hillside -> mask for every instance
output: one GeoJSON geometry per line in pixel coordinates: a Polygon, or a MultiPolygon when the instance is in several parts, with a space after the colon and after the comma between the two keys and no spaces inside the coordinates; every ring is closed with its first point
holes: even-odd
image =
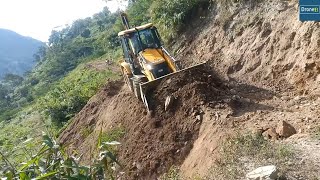
{"type": "Polygon", "coordinates": [[[258,167],[272,164],[277,166],[280,178],[291,179],[312,179],[320,177],[319,171],[320,159],[316,152],[320,150],[318,137],[320,124],[319,99],[319,38],[320,28],[317,23],[302,23],[297,20],[297,2],[290,1],[278,2],[262,2],[243,1],[231,3],[217,1],[212,2],[210,10],[204,11],[205,7],[198,7],[192,12],[197,15],[186,27],[184,32],[171,42],[171,47],[185,67],[207,61],[207,68],[197,70],[164,80],[152,95],[155,116],[149,117],[144,107],[124,85],[118,81],[110,83],[94,97],[87,104],[60,136],[60,142],[64,144],[70,143],[69,153],[76,152],[81,155],[81,162],[88,165],[91,157],[87,155],[95,145],[101,130],[107,135],[111,133],[122,134],[117,136],[121,143],[117,154],[123,167],[118,170],[123,172],[124,179],[155,179],[164,174],[165,178],[190,179],[244,179],[246,174],[258,167]],[[288,137],[277,130],[283,120],[295,129],[295,135],[288,137]],[[164,111],[165,98],[170,95],[175,97],[175,105],[168,111],[164,111]]]}
{"type": "Polygon", "coordinates": [[[301,22],[297,21],[298,1],[265,1],[243,0],[238,1],[204,0],[140,0],[130,2],[126,12],[132,25],[139,25],[152,21],[157,27],[168,50],[186,67],[201,63],[205,65],[166,77],[148,95],[151,111],[148,113],[142,102],[138,100],[122,80],[118,60],[122,58],[117,33],[122,29],[119,12],[111,13],[106,9],[90,18],[78,20],[61,31],[53,31],[49,39],[49,44],[41,60],[24,81],[16,88],[11,88],[12,100],[2,95],[6,116],[0,116],[0,159],[0,175],[11,175],[53,179],[149,179],[174,180],[197,179],[206,180],[247,179],[246,175],[257,168],[269,165],[275,165],[277,179],[299,180],[320,178],[320,113],[319,109],[320,99],[320,67],[319,58],[320,26],[314,22],[301,22]],[[169,96],[171,100],[169,108],[164,107],[169,96]],[[41,131],[45,131],[43,141],[40,140],[41,131]]]}
{"type": "Polygon", "coordinates": [[[0,45],[0,77],[8,73],[16,74],[21,75],[27,71],[31,70],[35,64],[35,59],[33,56],[38,50],[40,46],[45,45],[42,42],[31,38],[20,35],[12,31],[4,29],[0,29],[0,40],[1,38],[0,45]]]}

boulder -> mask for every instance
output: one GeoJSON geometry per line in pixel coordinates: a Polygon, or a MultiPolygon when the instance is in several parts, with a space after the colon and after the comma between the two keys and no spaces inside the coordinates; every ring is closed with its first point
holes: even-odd
{"type": "Polygon", "coordinates": [[[246,178],[249,180],[267,180],[269,179],[274,180],[278,178],[278,171],[276,166],[272,165],[268,166],[260,167],[250,172],[246,175],[246,178]]]}
{"type": "Polygon", "coordinates": [[[270,128],[268,129],[264,132],[262,134],[264,138],[265,136],[265,139],[268,139],[277,140],[279,137],[275,129],[274,128],[270,128]]]}
{"type": "Polygon", "coordinates": [[[279,136],[283,138],[287,138],[297,133],[296,129],[291,125],[285,121],[283,121],[283,120],[279,122],[276,129],[277,134],[279,134],[279,136]]]}

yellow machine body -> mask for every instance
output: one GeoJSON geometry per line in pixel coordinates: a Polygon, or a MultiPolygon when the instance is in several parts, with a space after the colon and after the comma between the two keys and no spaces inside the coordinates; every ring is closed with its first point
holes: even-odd
{"type": "Polygon", "coordinates": [[[151,23],[144,25],[132,28],[131,29],[126,14],[122,13],[121,17],[125,30],[118,33],[119,38],[120,38],[123,51],[123,60],[120,64],[124,78],[125,82],[134,93],[138,99],[142,100],[146,107],[149,112],[150,108],[148,102],[148,94],[152,92],[151,89],[155,88],[163,78],[167,78],[177,73],[193,68],[191,67],[186,69],[180,70],[180,66],[179,61],[175,60],[175,58],[169,54],[167,50],[162,46],[161,39],[156,27],[151,23]]]}

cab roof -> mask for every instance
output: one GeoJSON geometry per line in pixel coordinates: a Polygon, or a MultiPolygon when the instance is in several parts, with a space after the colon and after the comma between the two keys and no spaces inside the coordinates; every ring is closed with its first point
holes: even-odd
{"type": "Polygon", "coordinates": [[[133,28],[119,32],[118,35],[119,36],[123,36],[123,35],[132,33],[137,31],[138,30],[143,30],[151,27],[154,25],[151,23],[149,23],[147,24],[133,28]]]}

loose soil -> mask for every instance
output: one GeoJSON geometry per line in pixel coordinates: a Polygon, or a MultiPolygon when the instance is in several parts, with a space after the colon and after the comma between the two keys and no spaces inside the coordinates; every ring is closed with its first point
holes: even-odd
{"type": "MultiPolygon", "coordinates": [[[[208,102],[216,102],[221,101],[228,96],[228,89],[214,73],[210,70],[208,66],[201,66],[188,71],[183,72],[162,80],[160,84],[157,88],[153,89],[150,98],[150,105],[152,109],[152,115],[148,115],[142,102],[138,101],[123,83],[117,81],[108,83],[96,96],[91,99],[87,105],[75,118],[74,122],[60,135],[60,142],[64,144],[70,143],[69,150],[70,154],[75,151],[79,154],[89,154],[94,146],[97,139],[97,134],[101,130],[106,131],[116,127],[122,127],[125,131],[125,136],[120,140],[121,144],[118,149],[117,155],[123,166],[124,178],[129,179],[155,179],[174,165],[179,166],[183,161],[193,147],[193,143],[198,137],[199,131],[204,114],[203,109],[208,102]],[[172,96],[172,104],[166,112],[164,107],[167,96],[172,96]],[[82,128],[89,128],[92,133],[87,138],[80,134],[82,128]],[[190,75],[197,73],[197,76],[190,75]]],[[[86,163],[90,163],[90,157],[83,156],[82,162],[86,163]]],[[[227,106],[230,106],[226,103],[221,103],[227,106]]]]}

